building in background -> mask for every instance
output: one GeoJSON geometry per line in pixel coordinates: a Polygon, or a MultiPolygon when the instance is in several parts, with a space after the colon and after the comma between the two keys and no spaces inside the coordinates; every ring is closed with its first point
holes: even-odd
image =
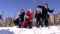
{"type": "Polygon", "coordinates": [[[60,25],[60,12],[59,14],[55,14],[55,25],[60,25]]]}
{"type": "Polygon", "coordinates": [[[60,25],[60,13],[58,14],[54,14],[50,15],[50,24],[53,25],[60,25]]]}
{"type": "Polygon", "coordinates": [[[54,14],[53,14],[51,15],[50,16],[50,20],[49,21],[50,25],[54,25],[55,19],[54,18],[54,14]]]}

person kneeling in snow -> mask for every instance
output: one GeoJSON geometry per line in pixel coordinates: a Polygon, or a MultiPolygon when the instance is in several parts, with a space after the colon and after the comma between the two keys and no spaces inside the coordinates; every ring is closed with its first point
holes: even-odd
{"type": "Polygon", "coordinates": [[[24,20],[24,16],[25,14],[24,9],[22,9],[19,15],[19,19],[18,17],[14,22],[14,24],[18,26],[20,29],[22,24],[23,24],[24,20]]]}

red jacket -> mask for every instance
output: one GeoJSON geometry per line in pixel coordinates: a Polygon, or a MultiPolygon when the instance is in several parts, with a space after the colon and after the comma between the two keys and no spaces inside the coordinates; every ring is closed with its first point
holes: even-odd
{"type": "Polygon", "coordinates": [[[32,24],[33,18],[33,12],[32,11],[28,11],[27,14],[28,18],[28,22],[31,22],[32,24]]]}

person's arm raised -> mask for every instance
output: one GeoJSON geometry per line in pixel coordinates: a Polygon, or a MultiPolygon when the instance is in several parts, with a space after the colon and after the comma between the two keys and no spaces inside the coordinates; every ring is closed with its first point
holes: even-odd
{"type": "Polygon", "coordinates": [[[37,8],[44,8],[44,6],[38,5],[37,8]]]}
{"type": "Polygon", "coordinates": [[[53,9],[49,9],[48,7],[48,11],[51,13],[55,10],[53,9]]]}

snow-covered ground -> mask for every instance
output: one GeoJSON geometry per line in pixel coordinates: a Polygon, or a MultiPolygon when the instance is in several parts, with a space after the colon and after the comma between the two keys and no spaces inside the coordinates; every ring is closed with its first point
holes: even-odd
{"type": "Polygon", "coordinates": [[[54,26],[44,27],[36,28],[38,27],[34,27],[31,29],[26,28],[28,29],[25,28],[18,28],[14,26],[15,27],[0,27],[0,34],[60,34],[60,26],[54,26]]]}

